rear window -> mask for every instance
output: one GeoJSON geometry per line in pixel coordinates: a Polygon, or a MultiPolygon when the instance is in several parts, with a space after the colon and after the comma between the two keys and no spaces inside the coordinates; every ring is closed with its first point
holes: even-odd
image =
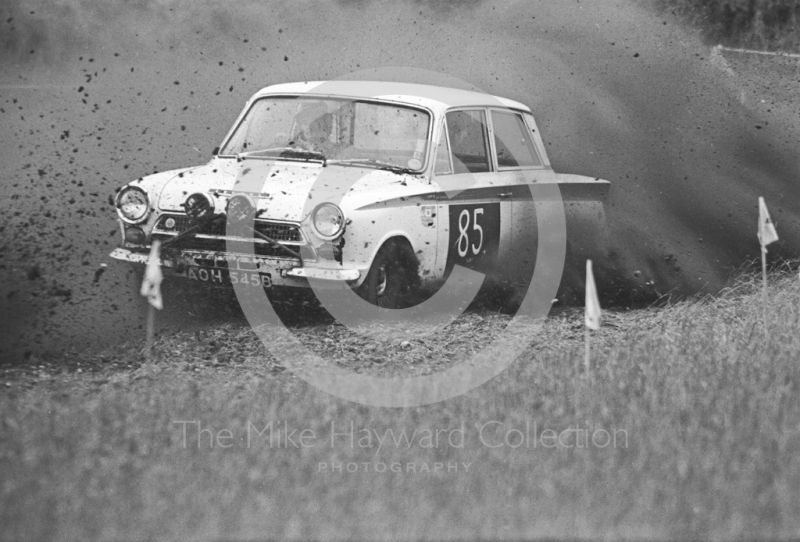
{"type": "Polygon", "coordinates": [[[498,167],[503,168],[535,167],[543,165],[537,155],[531,135],[528,130],[521,115],[513,112],[492,110],[491,115],[498,167]]]}

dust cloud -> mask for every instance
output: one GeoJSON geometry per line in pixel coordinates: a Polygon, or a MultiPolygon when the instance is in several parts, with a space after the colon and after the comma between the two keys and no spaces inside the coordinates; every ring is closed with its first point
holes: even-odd
{"type": "MultiPolygon", "coordinates": [[[[758,195],[765,196],[782,239],[771,256],[795,256],[800,234],[800,175],[796,62],[719,55],[671,18],[632,0],[552,1],[314,0],[233,2],[174,0],[108,1],[76,0],[7,0],[0,9],[0,128],[2,135],[0,297],[3,301],[1,358],[8,360],[45,352],[67,352],[141,337],[144,310],[133,271],[107,257],[120,238],[111,198],[122,184],[152,172],[206,162],[246,100],[256,89],[277,82],[329,79],[391,73],[404,80],[416,68],[462,79],[486,91],[532,105],[556,171],[602,177],[613,182],[606,208],[610,245],[595,266],[604,298],[625,302],[672,292],[683,294],[718,289],[733,270],[759,254],[755,233],[758,195]]],[[[161,320],[168,325],[190,325],[214,318],[173,292],[161,320]]],[[[424,82],[442,83],[435,75],[424,82]]]]}

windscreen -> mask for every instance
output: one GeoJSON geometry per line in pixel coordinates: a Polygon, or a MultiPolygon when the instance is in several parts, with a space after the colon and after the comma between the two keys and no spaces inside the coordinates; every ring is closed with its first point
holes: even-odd
{"type": "Polygon", "coordinates": [[[430,117],[427,111],[395,104],[337,99],[324,99],[309,97],[267,97],[255,101],[221,151],[220,156],[232,156],[247,152],[268,157],[319,158],[367,163],[373,161],[415,170],[423,169],[428,143],[430,117]]]}

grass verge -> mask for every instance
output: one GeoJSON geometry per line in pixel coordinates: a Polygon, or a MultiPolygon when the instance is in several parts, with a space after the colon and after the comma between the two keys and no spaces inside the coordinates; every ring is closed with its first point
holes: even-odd
{"type": "MultiPolygon", "coordinates": [[[[246,328],[232,326],[200,333],[176,333],[159,339],[157,359],[143,364],[135,347],[118,348],[62,371],[48,365],[6,374],[0,405],[0,521],[2,538],[16,540],[61,539],[426,539],[583,537],[668,539],[792,538],[800,535],[800,286],[796,274],[778,271],[771,277],[768,337],[762,327],[759,277],[743,277],[720,295],[676,303],[657,309],[610,313],[596,336],[591,382],[583,373],[582,311],[566,311],[549,319],[526,353],[501,376],[463,396],[427,407],[403,409],[372,408],[337,400],[299,381],[274,361],[246,328]]],[[[424,366],[427,358],[447,361],[447,351],[430,339],[410,345],[392,344],[361,359],[359,347],[348,357],[334,329],[316,333],[298,331],[336,362],[353,358],[352,370],[375,370],[371,357],[381,356],[381,365],[424,366]]],[[[503,327],[501,315],[470,313],[457,335],[503,327]]]]}

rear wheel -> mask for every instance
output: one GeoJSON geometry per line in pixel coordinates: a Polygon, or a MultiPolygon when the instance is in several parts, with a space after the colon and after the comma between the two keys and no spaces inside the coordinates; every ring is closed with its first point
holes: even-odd
{"type": "Polygon", "coordinates": [[[364,299],[374,305],[384,308],[395,309],[407,307],[415,302],[412,298],[418,287],[418,262],[410,246],[406,242],[390,241],[379,250],[372,264],[365,280],[358,290],[358,294],[364,299]]]}

